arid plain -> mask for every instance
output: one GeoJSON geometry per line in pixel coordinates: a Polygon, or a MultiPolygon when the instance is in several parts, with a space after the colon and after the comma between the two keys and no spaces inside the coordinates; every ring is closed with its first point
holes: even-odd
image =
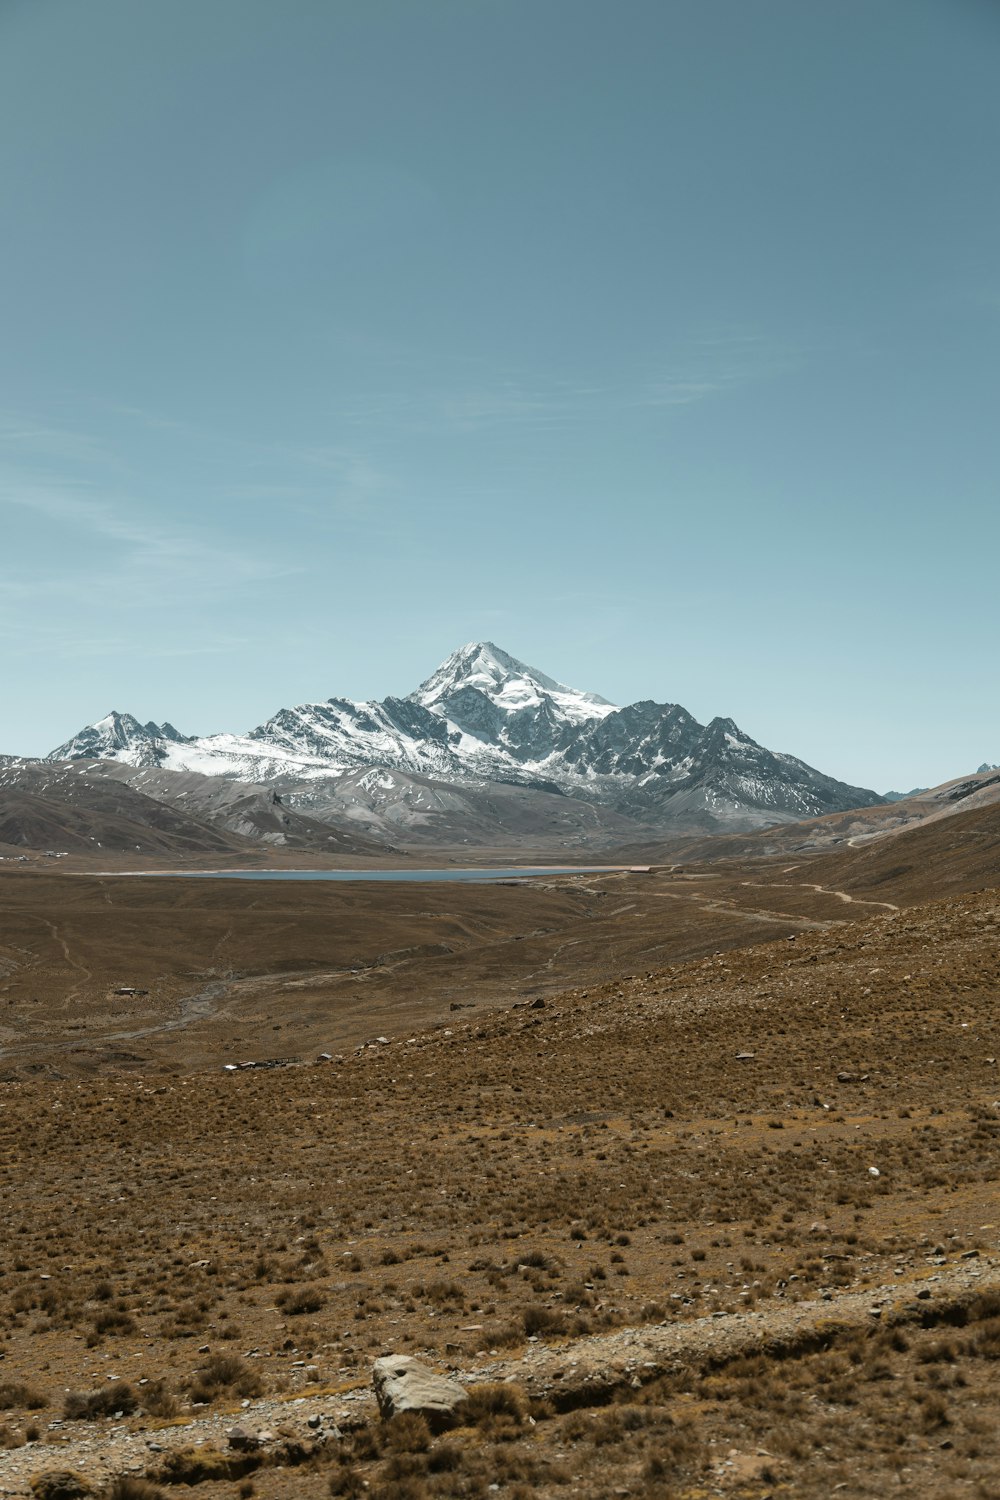
{"type": "Polygon", "coordinates": [[[902,1485],[924,1496],[1000,1496],[1000,1205],[998,1201],[1000,816],[980,808],[855,848],[665,861],[647,873],[580,875],[523,885],[384,885],[127,879],[28,863],[0,876],[0,1128],[5,1255],[0,1280],[0,1492],[60,1496],[116,1485],[123,1499],[184,1483],[205,1496],[437,1495],[868,1496],[902,1485]],[[453,1430],[435,1436],[418,1420],[380,1423],[369,1396],[371,1361],[387,1352],[415,1354],[467,1381],[470,1399],[453,1430]],[[225,1065],[272,1060],[288,1065],[226,1072],[225,1065]]]}

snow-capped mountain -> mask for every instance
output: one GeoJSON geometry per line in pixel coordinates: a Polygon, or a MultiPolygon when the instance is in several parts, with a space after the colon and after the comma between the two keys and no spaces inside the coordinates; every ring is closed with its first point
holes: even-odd
{"type": "Polygon", "coordinates": [[[571,741],[573,730],[592,725],[615,711],[615,706],[594,694],[574,690],[517,661],[492,643],[480,643],[457,650],[407,700],[449,723],[452,743],[457,731],[462,738],[456,747],[464,757],[476,756],[484,746],[499,747],[518,764],[538,763],[571,741]]]}
{"type": "Polygon", "coordinates": [[[842,784],[791,756],[765,750],[728,719],[717,718],[704,727],[680,706],[645,701],[620,709],[599,696],[569,688],[487,642],[469,644],[454,653],[408,697],[360,703],[338,697],[285,709],[245,735],[182,736],[171,724],[143,724],[128,714],[111,713],[52,752],[49,759],[110,759],[130,765],[225,776],[239,781],[280,784],[286,800],[295,800],[295,785],[340,777],[359,768],[383,767],[446,781],[505,781],[581,798],[648,820],[698,826],[751,826],[877,803],[875,792],[842,784]]]}
{"type": "Polygon", "coordinates": [[[155,765],[161,763],[166,754],[166,746],[170,744],[184,744],[188,742],[168,721],[160,725],[153,722],[142,725],[133,715],[112,710],[108,715],[83,729],[65,746],[47,758],[52,759],[95,759],[110,760],[119,759],[135,765],[155,765]],[[62,754],[62,750],[69,750],[72,745],[72,753],[62,754]]]}

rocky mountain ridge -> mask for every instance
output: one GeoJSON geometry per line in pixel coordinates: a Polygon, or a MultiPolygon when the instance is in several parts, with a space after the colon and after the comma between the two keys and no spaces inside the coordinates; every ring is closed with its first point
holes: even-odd
{"type": "Polygon", "coordinates": [[[746,735],[731,719],[718,717],[703,726],[680,705],[645,700],[619,709],[598,695],[573,689],[523,663],[489,641],[460,647],[410,695],[362,702],[337,697],[283,709],[245,735],[184,736],[170,724],[145,723],[117,711],[88,726],[50,754],[52,760],[104,759],[141,767],[227,777],[232,780],[279,786],[292,805],[300,796],[316,806],[316,782],[330,783],[359,770],[378,768],[447,783],[506,783],[593,802],[645,823],[705,829],[762,826],[880,802],[873,790],[846,785],[792,756],[768,750],[746,735]]]}

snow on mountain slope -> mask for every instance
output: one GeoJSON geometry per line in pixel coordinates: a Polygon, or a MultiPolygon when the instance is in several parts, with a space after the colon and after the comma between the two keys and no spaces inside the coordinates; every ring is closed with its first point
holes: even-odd
{"type": "Polygon", "coordinates": [[[547,705],[556,716],[569,723],[584,723],[614,711],[615,706],[597,695],[573,689],[520,662],[490,642],[468,644],[452,654],[419,688],[409,695],[409,700],[449,718],[448,706],[457,697],[473,691],[490,701],[504,716],[514,717],[547,705]]]}
{"type": "Polygon", "coordinates": [[[281,711],[247,737],[261,754],[272,748],[298,759],[315,759],[337,768],[386,763],[414,770],[451,770],[454,757],[449,745],[447,724],[417,704],[391,697],[381,703],[331,699],[323,703],[311,703],[281,711]]]}
{"type": "Polygon", "coordinates": [[[410,696],[361,703],[337,697],[284,709],[245,735],[182,736],[170,725],[142,724],[130,715],[113,713],[52,752],[51,759],[101,759],[261,783],[325,780],[370,767],[390,768],[443,782],[488,781],[522,785],[600,803],[633,817],[721,823],[782,821],[880,801],[873,791],[844,785],[790,756],[765,750],[726,718],[703,726],[679,705],[645,701],[619,709],[597,695],[573,689],[520,662],[489,641],[460,647],[410,696]]]}
{"type": "Polygon", "coordinates": [[[448,724],[449,740],[461,758],[487,771],[507,756],[517,767],[541,767],[541,763],[571,740],[576,732],[614,712],[614,706],[596,695],[572,689],[523,664],[490,642],[469,644],[452,654],[408,699],[441,718],[448,724]]]}
{"type": "Polygon", "coordinates": [[[130,714],[112,710],[108,715],[83,729],[73,739],[49,754],[48,759],[118,759],[134,765],[156,765],[163,759],[167,746],[184,744],[188,741],[168,722],[158,725],[152,721],[144,725],[130,714]]]}

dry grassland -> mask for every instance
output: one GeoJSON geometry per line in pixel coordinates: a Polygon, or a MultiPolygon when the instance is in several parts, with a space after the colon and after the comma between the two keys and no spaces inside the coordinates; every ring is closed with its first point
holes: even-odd
{"type": "Polygon", "coordinates": [[[595,881],[541,891],[283,887],[272,901],[256,887],[70,882],[3,889],[8,1083],[0,1088],[0,1203],[6,1248],[0,1275],[0,1489],[21,1494],[34,1474],[71,1468],[94,1486],[114,1471],[115,1444],[143,1430],[149,1484],[197,1483],[198,1496],[510,1496],[879,1496],[892,1486],[935,1497],[1000,1495],[1000,1275],[993,1258],[1000,1240],[999,893],[990,889],[896,912],[891,885],[853,905],[807,871],[775,871],[749,888],[747,872],[595,881]],[[145,1037],[134,1073],[109,1070],[111,1042],[89,1014],[110,983],[110,944],[121,983],[158,987],[154,1021],[178,1015],[185,967],[200,983],[216,969],[229,1029],[287,1025],[308,1045],[342,1024],[335,1062],[225,1076],[218,1016],[145,1037]],[[382,1426],[363,1414],[322,1442],[305,1416],[368,1382],[371,1359],[391,1349],[479,1375],[460,1429],[434,1437],[416,1420],[382,1426]],[[218,1412],[239,1412],[265,1403],[276,1441],[240,1456],[220,1439],[178,1457],[175,1438],[218,1412]],[[682,1358],[628,1362],[630,1330],[691,1330],[682,1358]],[[415,935],[454,950],[399,958],[394,990],[373,952],[411,948],[415,935]],[[330,1009],[350,984],[384,1000],[343,1023],[330,1009]],[[23,1012],[33,968],[43,1026],[29,1049],[23,1012]],[[596,1334],[617,1376],[597,1379],[584,1354],[596,1334]],[[92,1055],[64,1051],[66,1031],[93,1026],[92,1055]],[[817,1303],[808,1332],[790,1332],[795,1309],[817,1303]],[[280,972],[266,997],[238,987],[263,976],[280,972]],[[356,955],[364,977],[327,976],[356,955]],[[329,916],[354,912],[348,935],[329,916]]]}
{"type": "Polygon", "coordinates": [[[141,880],[27,873],[0,877],[0,1080],[38,1071],[83,1075],[106,1070],[189,1070],[237,1060],[337,1051],[389,1030],[392,1034],[448,1019],[453,1007],[485,1008],[556,993],[581,980],[597,983],[619,974],[821,926],[843,918],[843,901],[796,880],[772,892],[747,887],[744,869],[734,873],[586,876],[522,885],[280,883],[175,879],[141,880]]]}

